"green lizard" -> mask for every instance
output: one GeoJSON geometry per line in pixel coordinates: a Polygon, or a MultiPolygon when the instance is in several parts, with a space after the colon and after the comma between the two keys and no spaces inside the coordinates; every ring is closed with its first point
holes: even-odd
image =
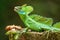
{"type": "Polygon", "coordinates": [[[34,15],[29,15],[29,13],[31,13],[33,11],[33,7],[32,6],[27,6],[26,4],[21,6],[17,6],[14,9],[15,12],[17,12],[23,22],[24,22],[24,24],[27,26],[25,30],[25,33],[27,29],[30,28],[31,30],[35,30],[35,31],[47,30],[47,31],[50,31],[51,30],[51,31],[60,31],[60,29],[59,28],[52,27],[53,20],[49,18],[46,18],[44,19],[44,17],[41,16],[39,18],[41,18],[42,17],[43,18],[38,20],[38,17],[39,15],[35,14],[34,15]],[[37,17],[37,20],[35,19],[37,17]],[[42,22],[42,19],[44,19],[42,22]],[[41,20],[41,21],[38,21],[41,20]],[[36,15],[37,15],[37,16],[36,15]],[[49,19],[49,20],[48,20],[49,19]]]}

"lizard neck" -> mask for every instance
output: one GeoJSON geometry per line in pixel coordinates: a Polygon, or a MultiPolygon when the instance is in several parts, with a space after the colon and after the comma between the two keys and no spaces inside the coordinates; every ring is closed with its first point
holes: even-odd
{"type": "Polygon", "coordinates": [[[19,14],[20,17],[23,22],[25,22],[27,18],[27,16],[28,15],[24,14],[25,15],[19,14]]]}

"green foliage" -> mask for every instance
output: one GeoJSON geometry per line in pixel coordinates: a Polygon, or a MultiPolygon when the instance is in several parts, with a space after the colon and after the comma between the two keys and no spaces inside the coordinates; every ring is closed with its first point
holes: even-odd
{"type": "Polygon", "coordinates": [[[14,30],[10,30],[4,34],[7,34],[5,35],[13,34],[17,34],[19,32],[17,30],[13,31],[14,30]]]}

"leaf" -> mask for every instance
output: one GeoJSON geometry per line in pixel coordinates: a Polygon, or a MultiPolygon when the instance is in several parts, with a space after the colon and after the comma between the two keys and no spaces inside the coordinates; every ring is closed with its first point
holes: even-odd
{"type": "Polygon", "coordinates": [[[53,27],[60,28],[60,22],[57,22],[57,23],[53,25],[53,27]]]}
{"type": "Polygon", "coordinates": [[[7,35],[11,34],[15,34],[19,31],[14,30],[16,31],[10,30],[5,33],[7,35]]]}

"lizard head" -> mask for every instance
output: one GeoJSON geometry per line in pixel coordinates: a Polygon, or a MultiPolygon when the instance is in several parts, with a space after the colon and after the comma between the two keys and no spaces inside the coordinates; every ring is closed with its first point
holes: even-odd
{"type": "Polygon", "coordinates": [[[28,14],[32,12],[33,11],[33,7],[32,6],[28,6],[25,4],[21,6],[18,6],[14,7],[14,11],[15,11],[20,14],[28,14]]]}

